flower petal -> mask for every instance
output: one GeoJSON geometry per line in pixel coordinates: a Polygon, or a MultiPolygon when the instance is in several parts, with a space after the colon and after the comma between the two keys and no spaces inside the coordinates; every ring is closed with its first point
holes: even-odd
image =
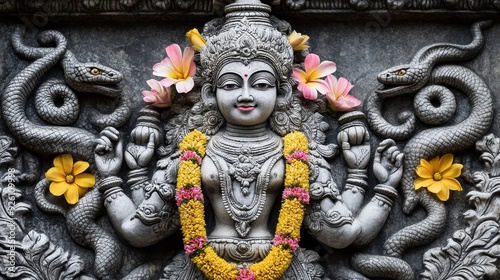
{"type": "Polygon", "coordinates": [[[51,167],[45,174],[46,179],[52,182],[65,182],[66,178],[66,174],[64,174],[62,169],[60,169],[57,167],[51,167]]]}
{"type": "Polygon", "coordinates": [[[418,165],[416,169],[416,173],[419,177],[424,178],[433,178],[433,172],[430,170],[424,165],[418,165]]]}
{"type": "Polygon", "coordinates": [[[195,65],[193,61],[194,55],[194,51],[191,47],[187,47],[184,49],[184,53],[182,59],[182,69],[181,73],[183,74],[183,78],[187,78],[190,72],[194,72],[192,71],[197,69],[195,69],[195,65]]]}
{"type": "Polygon", "coordinates": [[[310,72],[309,75],[310,79],[317,79],[326,76],[335,72],[336,70],[336,65],[334,62],[330,61],[323,61],[315,70],[310,72]]]}
{"type": "Polygon", "coordinates": [[[433,179],[425,178],[417,178],[414,182],[414,186],[416,190],[420,189],[422,187],[427,187],[434,183],[434,181],[433,179]]]}
{"type": "Polygon", "coordinates": [[[77,203],[79,199],[79,195],[78,186],[75,184],[70,184],[66,192],[65,191],[64,196],[67,202],[72,205],[77,203]]]}
{"type": "Polygon", "coordinates": [[[310,53],[310,54],[307,55],[304,61],[304,66],[306,74],[307,73],[314,71],[320,64],[320,59],[318,55],[310,53]]]}
{"type": "Polygon", "coordinates": [[[347,96],[349,92],[354,86],[346,79],[342,77],[340,77],[338,81],[338,87],[339,95],[343,96],[347,96]]]}
{"type": "Polygon", "coordinates": [[[67,175],[68,174],[72,174],[73,168],[73,159],[72,155],[68,154],[64,154],[63,156],[62,154],[62,161],[64,173],[67,175]]]}
{"type": "Polygon", "coordinates": [[[453,158],[454,158],[453,154],[448,153],[441,157],[439,163],[439,172],[442,173],[447,169],[453,164],[453,158]]]}
{"type": "Polygon", "coordinates": [[[440,190],[442,191],[437,192],[436,195],[437,196],[439,200],[443,201],[447,201],[449,198],[449,190],[447,188],[443,188],[443,189],[440,190]]]}
{"type": "Polygon", "coordinates": [[[432,168],[432,173],[438,172],[440,168],[440,161],[439,157],[434,157],[436,158],[431,159],[430,164],[432,168]]]}
{"type": "Polygon", "coordinates": [[[58,168],[59,169],[60,169],[63,173],[64,169],[62,161],[62,156],[58,156],[54,158],[53,163],[54,167],[58,168]]]}
{"type": "Polygon", "coordinates": [[[181,49],[179,45],[177,44],[172,44],[167,47],[166,48],[166,52],[168,56],[172,62],[172,64],[176,72],[181,73],[183,72],[183,58],[181,49]]]}
{"type": "Polygon", "coordinates": [[[79,197],[83,197],[89,190],[90,189],[86,188],[78,187],[78,193],[79,197]]]}
{"type": "Polygon", "coordinates": [[[52,182],[49,187],[49,192],[55,196],[60,196],[66,192],[68,190],[69,184],[68,185],[65,181],[63,182],[52,182]]]}
{"type": "Polygon", "coordinates": [[[318,79],[318,80],[311,81],[307,83],[310,87],[314,88],[321,93],[324,94],[328,93],[329,90],[328,87],[327,83],[323,80],[318,79]]]}
{"type": "Polygon", "coordinates": [[[194,80],[190,77],[186,79],[186,80],[178,82],[175,85],[177,92],[182,93],[186,93],[190,91],[194,86],[194,80]]]}
{"type": "Polygon", "coordinates": [[[83,173],[75,176],[75,184],[83,188],[89,188],[94,186],[95,184],[95,177],[91,174],[87,173],[83,173]]]}
{"type": "Polygon", "coordinates": [[[441,173],[444,178],[456,178],[460,176],[461,175],[461,171],[463,167],[463,165],[461,164],[452,164],[449,168],[445,170],[441,173]]]}
{"type": "Polygon", "coordinates": [[[446,178],[442,180],[441,180],[446,187],[447,188],[450,190],[458,191],[462,191],[463,190],[459,181],[453,178],[446,178]]]}
{"type": "Polygon", "coordinates": [[[308,78],[306,72],[303,71],[303,70],[296,68],[293,69],[292,78],[299,83],[306,83],[308,78]]]}
{"type": "Polygon", "coordinates": [[[77,175],[85,171],[89,167],[89,163],[84,161],[78,161],[74,164],[73,169],[73,175],[77,175]]]}
{"type": "MultiPolygon", "coordinates": [[[[443,185],[441,181],[434,181],[433,183],[428,186],[427,187],[428,191],[433,193],[437,193],[443,189],[443,185]]],[[[446,188],[445,186],[444,188],[446,188]]]]}
{"type": "Polygon", "coordinates": [[[313,87],[308,86],[310,85],[305,84],[301,84],[302,86],[300,90],[301,90],[305,99],[312,100],[316,100],[317,98],[317,90],[313,87]]]}

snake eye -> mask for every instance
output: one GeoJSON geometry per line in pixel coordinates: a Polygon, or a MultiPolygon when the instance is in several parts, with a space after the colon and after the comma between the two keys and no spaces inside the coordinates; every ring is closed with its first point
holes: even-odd
{"type": "Polygon", "coordinates": [[[402,76],[406,74],[406,70],[402,69],[398,71],[397,74],[398,76],[402,76]]]}
{"type": "Polygon", "coordinates": [[[90,71],[91,74],[93,75],[97,75],[101,74],[101,71],[97,68],[92,68],[90,71]]]}

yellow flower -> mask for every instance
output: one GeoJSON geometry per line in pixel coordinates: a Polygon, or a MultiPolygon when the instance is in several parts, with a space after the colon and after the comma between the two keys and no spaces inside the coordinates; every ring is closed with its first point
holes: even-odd
{"type": "Polygon", "coordinates": [[[297,160],[293,160],[295,161],[291,164],[287,164],[286,168],[287,170],[285,178],[285,183],[284,181],[285,186],[295,186],[304,188],[307,192],[309,184],[309,173],[308,164],[297,160]]]}
{"type": "Polygon", "coordinates": [[[301,35],[301,33],[296,33],[298,32],[294,31],[288,36],[288,41],[289,41],[294,51],[300,51],[309,48],[307,41],[309,40],[309,36],[305,35],[301,35]]]}
{"type": "Polygon", "coordinates": [[[89,163],[84,161],[78,161],[73,164],[73,157],[69,154],[65,154],[55,158],[53,162],[54,166],[46,172],[45,177],[51,182],[49,190],[55,196],[60,196],[64,194],[66,201],[70,204],[76,204],[80,198],[87,192],[89,188],[93,187],[95,183],[95,178],[92,174],[86,173],[82,173],[89,167],[89,163]]]}
{"type": "Polygon", "coordinates": [[[195,28],[193,29],[192,29],[186,33],[186,36],[189,40],[191,44],[193,49],[198,52],[200,52],[203,47],[205,46],[206,42],[206,40],[204,39],[196,28],[195,28]]]}
{"type": "Polygon", "coordinates": [[[416,172],[419,177],[414,182],[414,186],[416,190],[420,189],[422,187],[426,187],[429,192],[436,194],[438,198],[442,201],[448,200],[450,190],[458,191],[462,191],[462,188],[459,182],[455,179],[461,175],[462,164],[453,164],[453,160],[454,156],[451,154],[447,154],[440,158],[438,157],[434,158],[429,162],[424,159],[420,159],[420,165],[417,165],[416,172]]]}
{"type": "Polygon", "coordinates": [[[308,153],[308,143],[307,138],[303,133],[295,131],[290,133],[283,137],[284,149],[284,155],[286,156],[292,153],[296,150],[300,150],[306,153],[308,153]]]}
{"type": "Polygon", "coordinates": [[[193,130],[193,131],[186,135],[183,140],[179,145],[180,151],[183,152],[188,150],[192,150],[198,153],[201,157],[205,157],[205,148],[208,140],[206,136],[201,132],[197,130],[193,130]]]}
{"type": "Polygon", "coordinates": [[[191,161],[180,161],[179,168],[177,180],[177,189],[185,187],[201,186],[201,168],[198,164],[191,161]]]}

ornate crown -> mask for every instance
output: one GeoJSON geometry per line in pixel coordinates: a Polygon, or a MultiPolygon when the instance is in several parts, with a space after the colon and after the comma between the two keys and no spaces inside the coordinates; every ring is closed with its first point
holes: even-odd
{"type": "Polygon", "coordinates": [[[236,2],[225,7],[226,17],[226,21],[218,33],[212,36],[206,36],[207,41],[204,47],[201,51],[201,62],[204,69],[203,75],[209,82],[213,82],[222,66],[228,63],[236,61],[240,61],[247,64],[254,60],[261,60],[270,64],[276,70],[277,78],[281,81],[287,81],[291,75],[293,58],[293,50],[286,36],[271,25],[269,18],[270,6],[258,2],[236,2]]]}

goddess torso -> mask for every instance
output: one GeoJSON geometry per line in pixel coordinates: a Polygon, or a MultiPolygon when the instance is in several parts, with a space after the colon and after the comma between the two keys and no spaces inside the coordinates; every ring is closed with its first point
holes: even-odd
{"type": "Polygon", "coordinates": [[[260,239],[271,240],[274,234],[268,229],[268,224],[270,213],[283,185],[284,175],[284,162],[282,158],[282,141],[280,137],[263,126],[242,130],[231,126],[212,137],[207,147],[207,155],[202,162],[202,183],[205,193],[209,200],[215,217],[215,229],[209,233],[209,238],[214,240],[227,238],[240,240],[245,239],[260,239]]]}

